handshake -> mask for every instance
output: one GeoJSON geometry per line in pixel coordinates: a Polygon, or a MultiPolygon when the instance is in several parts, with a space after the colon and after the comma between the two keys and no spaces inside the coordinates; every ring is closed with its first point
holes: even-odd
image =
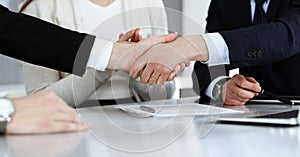
{"type": "Polygon", "coordinates": [[[178,34],[174,33],[166,35],[159,36],[155,36],[144,39],[139,35],[140,29],[135,29],[130,31],[125,34],[121,34],[118,41],[114,44],[111,57],[107,68],[113,70],[124,70],[130,73],[131,78],[135,79],[140,76],[142,83],[148,83],[152,85],[159,84],[163,84],[167,81],[171,81],[184,70],[184,68],[190,65],[190,61],[208,61],[208,50],[205,42],[201,35],[188,36],[177,38],[178,34]]]}

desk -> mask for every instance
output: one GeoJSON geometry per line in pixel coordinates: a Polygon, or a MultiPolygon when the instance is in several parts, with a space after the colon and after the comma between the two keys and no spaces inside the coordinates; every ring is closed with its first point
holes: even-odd
{"type": "Polygon", "coordinates": [[[93,128],[86,132],[76,133],[46,135],[24,136],[12,136],[0,137],[0,156],[3,157],[128,157],[212,157],[242,157],[264,156],[281,157],[285,156],[290,157],[300,157],[300,127],[281,127],[261,126],[239,125],[221,124],[210,122],[204,123],[204,118],[198,117],[183,117],[156,119],[154,118],[139,118],[129,115],[110,106],[102,107],[91,107],[78,109],[78,113],[86,120],[92,123],[93,128]]]}

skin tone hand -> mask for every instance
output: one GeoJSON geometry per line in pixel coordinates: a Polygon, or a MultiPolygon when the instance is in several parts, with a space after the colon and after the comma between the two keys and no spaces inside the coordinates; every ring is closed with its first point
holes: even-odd
{"type": "Polygon", "coordinates": [[[40,134],[49,133],[72,132],[83,131],[89,128],[78,116],[75,110],[67,105],[67,104],[56,95],[51,92],[44,91],[22,98],[12,100],[14,104],[15,108],[15,112],[7,126],[6,131],[7,134],[40,134]]]}
{"type": "Polygon", "coordinates": [[[138,28],[136,29],[132,29],[134,30],[129,31],[125,34],[121,33],[119,36],[119,38],[118,42],[126,42],[124,41],[132,42],[136,43],[141,41],[143,39],[141,35],[140,34],[140,29],[138,28]]]}
{"type": "MultiPolygon", "coordinates": [[[[166,43],[174,41],[177,37],[177,33],[173,33],[171,34],[165,35],[152,37],[145,39],[144,39],[139,42],[119,41],[114,44],[112,53],[108,65],[108,69],[129,71],[130,67],[136,62],[136,60],[151,48],[156,45],[160,44],[161,43],[166,43]]],[[[120,35],[121,39],[124,36],[120,35]]],[[[123,38],[126,39],[126,37],[123,38]]]]}
{"type": "Polygon", "coordinates": [[[146,83],[155,84],[162,84],[168,81],[176,76],[171,76],[171,74],[175,69],[176,65],[188,65],[190,61],[207,61],[209,57],[208,54],[208,50],[205,42],[201,35],[196,35],[194,36],[187,36],[179,38],[172,42],[160,44],[153,47],[137,60],[137,62],[131,67],[130,72],[132,78],[136,78],[140,75],[142,82],[146,83]]]}
{"type": "Polygon", "coordinates": [[[156,45],[148,51],[147,52],[147,53],[140,57],[136,63],[132,66],[139,69],[134,71],[139,71],[143,68],[143,71],[141,75],[141,82],[144,83],[148,83],[152,85],[157,84],[162,84],[166,81],[168,80],[169,76],[174,70],[176,66],[177,65],[182,63],[184,64],[188,63],[188,60],[180,53],[176,50],[169,46],[163,45],[156,45]]]}
{"type": "Polygon", "coordinates": [[[232,79],[228,80],[222,87],[222,93],[223,99],[225,104],[230,105],[244,105],[248,100],[253,98],[254,97],[259,95],[257,93],[261,91],[261,88],[259,84],[254,78],[250,77],[245,77],[242,75],[235,75],[232,79]]]}
{"type": "MultiPolygon", "coordinates": [[[[132,42],[136,43],[142,41],[143,39],[141,35],[140,34],[140,29],[138,28],[133,30],[132,30],[128,32],[125,34],[120,34],[118,42],[123,42],[125,41],[132,42]]],[[[190,63],[187,63],[187,65],[184,63],[179,64],[181,65],[176,65],[175,70],[172,72],[167,80],[170,81],[172,81],[176,75],[178,75],[182,73],[185,68],[185,67],[190,65],[190,63]]],[[[143,72],[144,68],[143,70],[140,70],[140,72],[143,72]]],[[[146,81],[142,82],[143,83],[147,83],[146,81]]]]}

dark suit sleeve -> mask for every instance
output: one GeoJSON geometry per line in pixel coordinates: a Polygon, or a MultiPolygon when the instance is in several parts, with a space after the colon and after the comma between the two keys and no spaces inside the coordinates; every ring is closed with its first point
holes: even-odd
{"type": "Polygon", "coordinates": [[[88,60],[91,48],[92,48],[95,38],[94,36],[79,33],[64,29],[36,18],[21,14],[11,12],[6,8],[0,5],[0,50],[2,54],[11,57],[31,63],[67,72],[72,73],[76,58],[76,67],[80,67],[80,69],[76,69],[76,74],[81,75],[85,72],[86,64],[88,60]]]}
{"type": "Polygon", "coordinates": [[[289,5],[289,9],[282,14],[279,18],[271,23],[267,24],[260,25],[229,31],[224,31],[219,33],[223,36],[229,48],[230,56],[230,60],[232,68],[237,67],[241,67],[259,65],[273,63],[290,57],[300,52],[300,0],[291,0],[289,5]]]}

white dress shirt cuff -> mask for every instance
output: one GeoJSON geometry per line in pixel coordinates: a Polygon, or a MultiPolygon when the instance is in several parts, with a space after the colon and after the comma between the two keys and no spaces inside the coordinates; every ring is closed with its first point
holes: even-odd
{"type": "Polygon", "coordinates": [[[207,96],[214,100],[215,100],[217,99],[213,97],[213,89],[216,84],[221,80],[223,79],[227,79],[231,77],[225,76],[220,76],[218,77],[212,81],[206,90],[205,93],[207,96]]]}
{"type": "Polygon", "coordinates": [[[209,34],[204,34],[202,35],[205,41],[208,48],[209,54],[209,58],[208,62],[207,62],[209,66],[211,66],[223,64],[230,64],[229,54],[229,50],[227,45],[225,41],[222,36],[218,33],[207,33],[209,34]]]}
{"type": "Polygon", "coordinates": [[[98,38],[96,38],[87,64],[87,67],[93,68],[97,70],[104,71],[105,71],[109,62],[111,55],[113,47],[114,42],[112,41],[102,39],[98,38]]]}

